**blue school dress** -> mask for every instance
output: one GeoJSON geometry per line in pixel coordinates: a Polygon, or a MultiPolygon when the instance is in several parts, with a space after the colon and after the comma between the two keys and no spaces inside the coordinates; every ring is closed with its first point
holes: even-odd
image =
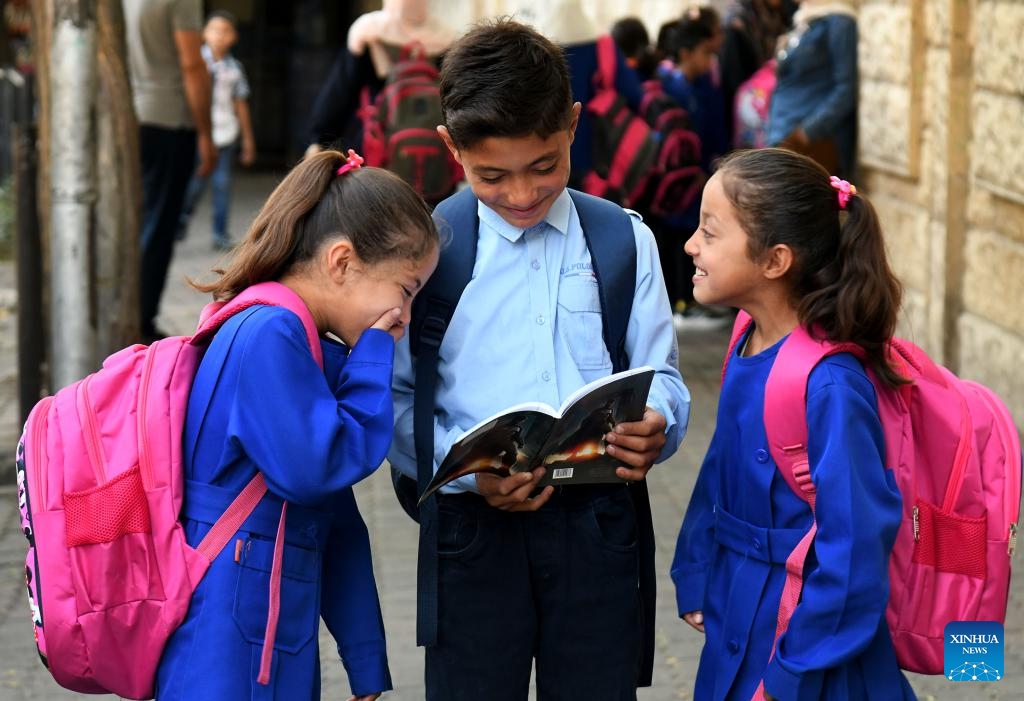
{"type": "Polygon", "coordinates": [[[808,385],[809,458],[817,495],[818,532],[807,562],[802,597],[770,663],[778,608],[785,577],[785,559],[812,524],[811,510],[789,487],[769,454],[763,420],[765,383],[782,341],[752,358],[732,355],[720,397],[716,428],[682,525],[671,572],[676,588],[679,614],[703,610],[706,638],[696,678],[694,697],[703,701],[730,699],[749,701],[763,677],[766,691],[784,701],[892,699],[916,698],[898,666],[884,614],[888,599],[888,561],[901,515],[901,499],[892,474],[884,469],[884,442],[874,390],[858,360],[846,353],[828,357],[812,371],[808,385]]]}
{"type": "Polygon", "coordinates": [[[390,445],[393,417],[390,392],[394,341],[386,332],[369,329],[349,353],[344,346],[323,339],[324,371],[316,366],[300,319],[285,308],[257,306],[233,316],[215,336],[198,370],[188,404],[184,441],[186,488],[182,518],[189,543],[195,546],[259,468],[270,491],[213,563],[195,591],[186,620],[170,639],[158,669],[156,697],[161,700],[320,699],[318,628],[321,615],[335,639],[354,694],[362,695],[390,689],[382,620],[372,568],[369,539],[350,487],[377,469],[390,445]],[[268,609],[270,572],[282,498],[288,501],[279,619],[269,685],[257,684],[268,609]]]}

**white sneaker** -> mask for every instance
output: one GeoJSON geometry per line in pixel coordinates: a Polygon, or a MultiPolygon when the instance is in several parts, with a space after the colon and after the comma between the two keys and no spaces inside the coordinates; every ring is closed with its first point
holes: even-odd
{"type": "Polygon", "coordinates": [[[676,331],[694,331],[718,329],[732,324],[733,318],[730,314],[717,314],[702,307],[694,307],[682,313],[677,312],[673,316],[673,324],[676,331]]]}

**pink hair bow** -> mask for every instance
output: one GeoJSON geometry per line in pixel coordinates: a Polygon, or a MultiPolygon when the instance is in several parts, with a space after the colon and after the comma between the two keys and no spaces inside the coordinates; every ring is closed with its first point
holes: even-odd
{"type": "Polygon", "coordinates": [[[348,149],[346,162],[338,168],[336,175],[339,176],[351,170],[360,168],[364,162],[364,158],[356,153],[353,149],[348,149]]]}
{"type": "Polygon", "coordinates": [[[850,199],[857,194],[857,188],[846,180],[841,179],[836,176],[830,176],[830,185],[837,190],[837,193],[840,209],[845,209],[850,199]]]}

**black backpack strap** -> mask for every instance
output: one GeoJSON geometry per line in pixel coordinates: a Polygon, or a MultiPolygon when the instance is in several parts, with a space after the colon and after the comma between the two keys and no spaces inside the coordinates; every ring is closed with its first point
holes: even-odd
{"type": "MultiPolygon", "coordinates": [[[[590,252],[599,287],[603,321],[603,336],[616,372],[629,368],[629,358],[625,347],[626,334],[634,297],[636,272],[636,246],[629,214],[617,205],[581,192],[570,190],[590,252]]],[[[656,589],[655,547],[653,521],[647,484],[645,480],[629,486],[637,522],[639,569],[639,588],[643,618],[643,651],[638,686],[651,685],[653,671],[656,589]]]]}
{"type": "Polygon", "coordinates": [[[629,360],[625,345],[627,328],[634,298],[636,271],[636,247],[630,215],[617,204],[570,188],[569,193],[575,205],[591,257],[598,283],[603,323],[603,337],[611,358],[614,372],[618,372],[629,368],[629,360]]]}
{"type": "Polygon", "coordinates": [[[437,619],[438,525],[436,497],[430,497],[417,509],[418,495],[424,492],[433,475],[434,432],[433,425],[436,396],[438,357],[440,345],[462,293],[471,276],[476,256],[478,230],[477,199],[469,188],[441,202],[434,211],[434,216],[447,222],[453,238],[445,244],[436,270],[414,301],[410,331],[410,350],[415,360],[414,421],[414,439],[417,467],[417,483],[414,489],[410,479],[394,471],[396,491],[405,510],[420,523],[420,536],[417,575],[417,645],[426,646],[435,645],[437,637],[437,619]]]}

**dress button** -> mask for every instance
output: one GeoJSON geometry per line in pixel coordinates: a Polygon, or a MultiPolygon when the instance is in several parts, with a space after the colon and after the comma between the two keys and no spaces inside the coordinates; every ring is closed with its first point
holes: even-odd
{"type": "Polygon", "coordinates": [[[539,270],[541,266],[539,261],[535,259],[531,262],[531,267],[535,270],[539,270]]]}
{"type": "Polygon", "coordinates": [[[551,376],[550,372],[548,371],[543,371],[541,375],[542,379],[545,381],[549,381],[551,376]]]}
{"type": "Polygon", "coordinates": [[[536,322],[538,325],[542,325],[545,323],[545,319],[543,315],[541,315],[536,318],[536,322]]]}
{"type": "Polygon", "coordinates": [[[763,464],[767,463],[769,459],[769,455],[767,451],[763,449],[758,449],[755,454],[756,461],[763,464]]]}
{"type": "Polygon", "coordinates": [[[739,651],[739,644],[735,640],[731,640],[727,643],[727,647],[730,652],[734,654],[739,651]]]}

